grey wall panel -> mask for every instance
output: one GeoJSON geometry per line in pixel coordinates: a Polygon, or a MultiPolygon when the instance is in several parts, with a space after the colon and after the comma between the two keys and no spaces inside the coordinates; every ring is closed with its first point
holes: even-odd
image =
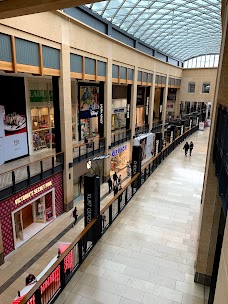
{"type": "Polygon", "coordinates": [[[112,65],[112,78],[118,78],[119,77],[118,73],[119,67],[116,65],[112,65]]]}
{"type": "Polygon", "coordinates": [[[133,76],[134,70],[132,69],[128,69],[128,80],[133,80],[133,76]]]}
{"type": "Polygon", "coordinates": [[[76,19],[86,24],[99,31],[103,33],[106,33],[107,29],[107,26],[105,22],[103,22],[97,18],[96,18],[93,16],[84,11],[79,8],[67,8],[69,9],[64,9],[63,11],[75,19],[76,19]]]}
{"type": "Polygon", "coordinates": [[[10,38],[10,36],[4,34],[0,34],[0,59],[1,61],[12,62],[11,43],[10,38]]]}
{"type": "Polygon", "coordinates": [[[98,71],[98,76],[104,76],[105,78],[106,74],[106,63],[101,61],[98,61],[98,68],[97,73],[98,71]]]}
{"type": "Polygon", "coordinates": [[[82,73],[82,56],[74,54],[70,54],[70,66],[71,72],[82,73]]]}
{"type": "Polygon", "coordinates": [[[122,79],[126,79],[127,77],[127,68],[123,67],[120,67],[120,78],[122,79]]]}
{"type": "Polygon", "coordinates": [[[168,63],[172,64],[173,65],[178,66],[178,61],[169,57],[168,59],[168,63]]]}
{"type": "Polygon", "coordinates": [[[147,73],[144,72],[143,75],[143,82],[147,82],[147,73]]]}
{"type": "Polygon", "coordinates": [[[148,82],[151,83],[152,83],[153,79],[153,75],[151,74],[149,74],[148,77],[148,82]]]}
{"type": "Polygon", "coordinates": [[[89,58],[85,58],[85,74],[95,75],[96,73],[96,61],[93,59],[89,58]]]}
{"type": "Polygon", "coordinates": [[[39,47],[37,43],[32,42],[25,40],[17,38],[15,38],[16,53],[16,57],[17,63],[22,64],[30,65],[35,66],[40,66],[39,57],[39,47]]]}
{"type": "Polygon", "coordinates": [[[134,44],[135,40],[127,36],[113,28],[112,31],[112,36],[113,38],[118,40],[132,47],[134,47],[134,44]]]}
{"type": "Polygon", "coordinates": [[[142,81],[142,71],[138,71],[138,81],[142,81]]]}
{"type": "Polygon", "coordinates": [[[147,54],[152,56],[153,54],[153,50],[150,48],[140,43],[138,43],[138,49],[143,52],[147,54]]]}
{"type": "Polygon", "coordinates": [[[158,52],[155,52],[155,57],[163,61],[166,61],[166,56],[158,52]]]}
{"type": "Polygon", "coordinates": [[[43,53],[43,64],[45,68],[50,68],[60,70],[60,50],[54,48],[48,47],[43,45],[42,47],[43,53]]]}

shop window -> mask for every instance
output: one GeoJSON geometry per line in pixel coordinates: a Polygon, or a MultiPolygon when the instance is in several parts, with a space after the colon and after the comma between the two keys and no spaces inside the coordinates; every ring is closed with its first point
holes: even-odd
{"type": "Polygon", "coordinates": [[[127,68],[123,67],[120,67],[120,78],[122,79],[126,79],[127,77],[127,68]]]}
{"type": "Polygon", "coordinates": [[[115,65],[112,65],[112,78],[118,79],[119,77],[118,72],[119,74],[119,66],[115,65]]]}
{"type": "Polygon", "coordinates": [[[143,75],[143,82],[147,82],[147,76],[148,74],[144,72],[143,75]]]}
{"type": "Polygon", "coordinates": [[[12,62],[12,58],[11,45],[10,36],[4,34],[0,34],[0,46],[1,44],[0,53],[0,59],[1,61],[12,62]]]}
{"type": "Polygon", "coordinates": [[[159,75],[156,75],[155,82],[157,84],[159,84],[159,75]]]}
{"type": "Polygon", "coordinates": [[[140,71],[138,71],[138,81],[141,82],[142,80],[142,72],[140,71]]]}
{"type": "Polygon", "coordinates": [[[94,59],[86,58],[85,59],[85,74],[94,75],[96,74],[95,69],[96,71],[96,61],[94,59]]]}
{"type": "Polygon", "coordinates": [[[152,83],[153,77],[153,75],[152,74],[148,74],[148,83],[152,83]]]}
{"type": "Polygon", "coordinates": [[[82,73],[82,56],[74,54],[70,54],[70,62],[71,72],[82,73]]]}
{"type": "Polygon", "coordinates": [[[25,40],[19,38],[15,38],[16,52],[17,63],[22,64],[30,65],[35,66],[39,66],[39,51],[38,44],[36,43],[25,40]]]}
{"type": "Polygon", "coordinates": [[[29,82],[30,102],[31,114],[32,132],[33,144],[34,152],[45,148],[47,149],[51,149],[55,147],[55,142],[54,119],[53,94],[52,86],[52,82],[42,81],[35,82],[29,82]]]}
{"type": "Polygon", "coordinates": [[[98,61],[98,76],[102,76],[105,77],[106,75],[106,63],[101,61],[98,61]]]}
{"type": "Polygon", "coordinates": [[[42,47],[43,59],[43,64],[45,68],[50,68],[60,70],[60,50],[46,46],[43,45],[42,47]]]}
{"type": "Polygon", "coordinates": [[[202,88],[202,93],[210,93],[210,83],[203,83],[202,88]]]}
{"type": "Polygon", "coordinates": [[[189,83],[188,86],[188,93],[195,93],[195,83],[189,83]]]}

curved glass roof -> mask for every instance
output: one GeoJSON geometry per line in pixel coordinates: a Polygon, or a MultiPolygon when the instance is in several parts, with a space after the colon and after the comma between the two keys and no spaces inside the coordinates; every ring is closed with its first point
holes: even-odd
{"type": "Polygon", "coordinates": [[[108,0],[86,5],[90,9],[120,28],[154,48],[170,56],[183,61],[200,55],[211,54],[219,54],[221,35],[221,0],[160,0],[156,1],[138,0],[108,0]]]}

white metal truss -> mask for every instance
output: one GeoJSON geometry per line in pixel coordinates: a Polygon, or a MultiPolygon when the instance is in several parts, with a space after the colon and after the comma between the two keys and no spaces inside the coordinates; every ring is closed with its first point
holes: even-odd
{"type": "Polygon", "coordinates": [[[219,54],[221,38],[221,0],[160,0],[156,1],[146,0],[110,0],[86,5],[90,9],[130,34],[141,40],[152,47],[170,56],[178,59],[184,61],[191,58],[205,54],[219,54]]]}

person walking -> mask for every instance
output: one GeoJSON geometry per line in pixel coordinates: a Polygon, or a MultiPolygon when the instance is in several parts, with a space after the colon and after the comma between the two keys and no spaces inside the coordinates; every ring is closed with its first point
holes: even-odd
{"type": "Polygon", "coordinates": [[[190,152],[190,156],[191,156],[193,148],[194,148],[194,145],[192,141],[191,140],[189,147],[190,152]]]}
{"type": "Polygon", "coordinates": [[[183,148],[185,151],[185,155],[186,157],[189,149],[189,145],[188,142],[186,142],[183,148]]]}
{"type": "Polygon", "coordinates": [[[109,193],[111,193],[112,187],[112,182],[111,177],[110,177],[107,182],[108,182],[109,189],[109,193]]]}
{"type": "Polygon", "coordinates": [[[129,161],[127,164],[127,177],[130,177],[131,173],[131,167],[129,161]]]}
{"type": "Polygon", "coordinates": [[[113,176],[114,185],[115,184],[117,184],[117,181],[118,177],[116,171],[113,176]]]}
{"type": "Polygon", "coordinates": [[[106,220],[106,216],[103,212],[102,217],[102,227],[104,230],[106,220]]]}
{"type": "Polygon", "coordinates": [[[77,221],[78,216],[77,212],[77,208],[75,207],[72,213],[73,218],[74,216],[74,221],[73,226],[75,226],[77,221]]]}
{"type": "Polygon", "coordinates": [[[115,196],[118,192],[118,187],[116,183],[113,187],[114,195],[115,196]]]}
{"type": "Polygon", "coordinates": [[[120,176],[119,174],[118,181],[118,186],[121,186],[122,180],[121,174],[120,176]]]}

